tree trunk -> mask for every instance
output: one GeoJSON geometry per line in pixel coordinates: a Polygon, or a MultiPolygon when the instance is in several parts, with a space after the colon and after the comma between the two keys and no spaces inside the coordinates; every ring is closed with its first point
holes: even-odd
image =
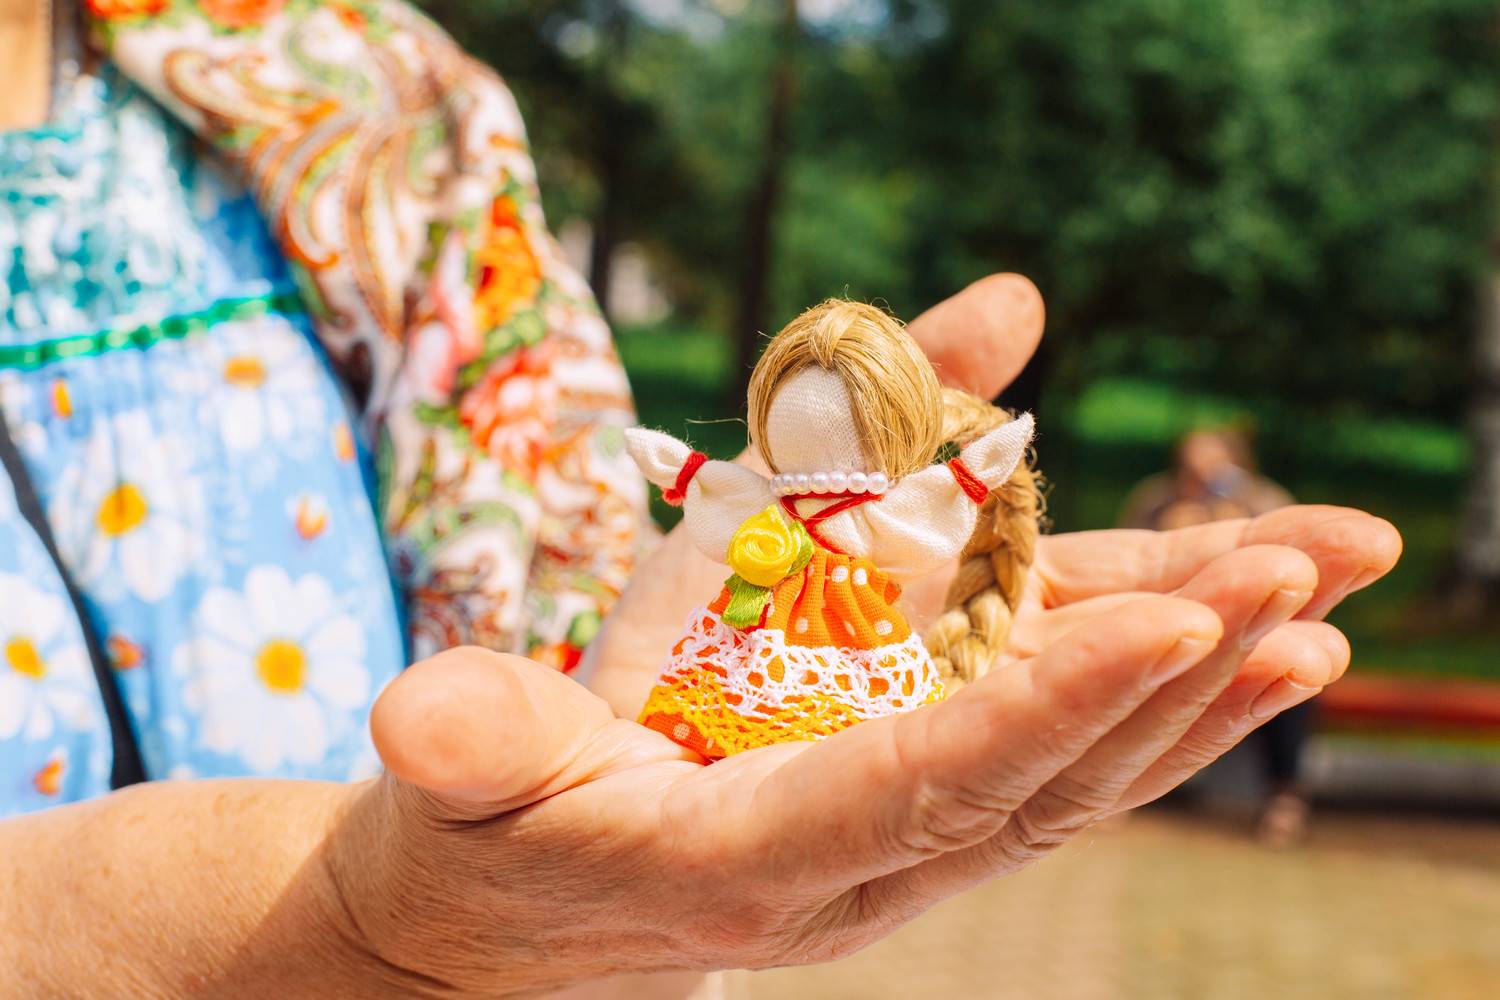
{"type": "Polygon", "coordinates": [[[737,346],[737,369],[729,405],[736,410],[743,406],[751,370],[758,356],[765,325],[775,231],[775,215],[781,192],[786,161],[789,150],[789,124],[795,87],[795,62],[800,32],[797,0],[784,0],[782,32],[772,76],[766,135],[760,175],[747,207],[746,234],[738,309],[734,330],[737,346]]]}
{"type": "Polygon", "coordinates": [[[615,0],[606,11],[601,25],[606,56],[595,65],[592,82],[594,94],[595,158],[601,199],[592,226],[588,277],[598,306],[607,321],[611,318],[610,295],[614,254],[620,240],[620,199],[625,180],[629,143],[632,139],[622,127],[622,117],[608,69],[610,62],[622,63],[629,43],[629,14],[621,0],[615,0]]]}
{"type": "Polygon", "coordinates": [[[591,234],[589,265],[589,280],[598,306],[606,321],[611,320],[610,295],[614,255],[619,241],[618,206],[619,191],[622,183],[622,154],[617,143],[605,145],[601,150],[600,175],[601,197],[591,234]]]}
{"type": "Polygon", "coordinates": [[[1457,580],[1455,613],[1461,618],[1479,621],[1486,614],[1500,608],[1500,273],[1486,285],[1476,337],[1469,429],[1472,452],[1472,468],[1460,530],[1456,562],[1457,580]]]}

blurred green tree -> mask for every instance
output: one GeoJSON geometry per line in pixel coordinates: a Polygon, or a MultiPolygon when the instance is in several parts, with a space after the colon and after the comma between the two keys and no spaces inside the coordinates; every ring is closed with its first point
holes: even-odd
{"type": "Polygon", "coordinates": [[[636,49],[646,50],[645,59],[660,58],[661,31],[626,0],[490,0],[480,3],[461,3],[456,0],[424,0],[423,5],[477,57],[502,71],[522,107],[540,172],[546,177],[542,192],[554,221],[578,216],[591,222],[589,279],[607,315],[613,253],[625,237],[652,232],[657,218],[677,206],[676,192],[686,187],[683,146],[664,122],[660,100],[631,77],[639,72],[636,49]]]}
{"type": "Polygon", "coordinates": [[[1157,372],[1209,386],[1337,406],[1418,408],[1455,415],[1467,357],[1471,291],[1488,233],[1493,136],[1500,90],[1489,34],[1490,0],[1404,0],[1400,3],[1353,3],[1337,0],[1081,0],[1060,5],[961,0],[905,0],[897,10],[906,23],[938,24],[902,63],[900,148],[924,158],[921,215],[931,243],[917,258],[921,297],[929,298],[1000,265],[1027,271],[1047,294],[1052,327],[1069,345],[1067,361],[1087,373],[1120,368],[1157,372]]]}
{"type": "Polygon", "coordinates": [[[1474,368],[1469,420],[1473,465],[1463,511],[1453,583],[1448,597],[1456,619],[1472,623],[1494,622],[1500,609],[1500,276],[1490,278],[1487,286],[1473,354],[1474,368]]]}
{"type": "MultiPolygon", "coordinates": [[[[1036,280],[1049,301],[1051,384],[1076,388],[1101,373],[1143,374],[1255,400],[1261,412],[1410,414],[1460,420],[1468,397],[1496,380],[1474,333],[1500,328],[1479,318],[1495,225],[1500,76],[1493,0],[1085,0],[1046,4],[997,0],[819,0],[788,28],[786,0],[429,0],[429,6],[474,51],[506,74],[528,114],[550,213],[594,223],[594,276],[607,275],[610,248],[626,238],[648,247],[682,319],[744,344],[737,378],[753,359],[756,329],[773,329],[807,304],[832,293],[885,301],[905,316],[992,270],[1020,270],[1036,280]],[[771,99],[795,76],[796,100],[771,99]]],[[[1471,575],[1500,575],[1500,416],[1474,419],[1477,474],[1460,565],[1471,575]]],[[[1316,453],[1319,422],[1287,419],[1266,434],[1316,453]]]]}

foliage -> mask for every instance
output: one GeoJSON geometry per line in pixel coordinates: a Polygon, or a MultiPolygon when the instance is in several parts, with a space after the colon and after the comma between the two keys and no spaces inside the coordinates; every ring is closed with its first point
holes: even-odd
{"type": "MultiPolygon", "coordinates": [[[[771,328],[827,294],[885,301],[906,317],[988,272],[1014,269],[1035,279],[1049,303],[1044,415],[1059,528],[1108,524],[1129,484],[1164,465],[1171,437],[1194,420],[1249,417],[1259,428],[1269,469],[1303,498],[1364,504],[1393,518],[1408,535],[1407,555],[1396,577],[1350,603],[1344,623],[1394,668],[1493,671],[1493,638],[1403,638],[1408,608],[1445,567],[1467,450],[1453,429],[1468,394],[1476,278],[1494,267],[1495,148],[1500,116],[1500,44],[1494,0],[1201,0],[830,0],[803,4],[792,141],[773,260],[771,328]]],[[[763,153],[768,84],[777,55],[779,2],[742,0],[428,0],[440,20],[506,75],[528,116],[550,216],[604,220],[647,249],[677,308],[668,328],[620,331],[645,418],[726,454],[744,441],[721,397],[735,375],[726,338],[740,274],[748,200],[763,153]]]]}
{"type": "Polygon", "coordinates": [[[929,156],[938,181],[924,185],[942,245],[920,294],[927,298],[1001,264],[1033,275],[1047,296],[1055,332],[1075,346],[1066,360],[1084,371],[1131,367],[1230,387],[1280,386],[1286,397],[1451,408],[1462,371],[1472,279],[1491,229],[1489,188],[1497,107],[1492,4],[1470,0],[1352,3],[1345,0],[1111,0],[1054,4],[944,0],[947,28],[914,55],[902,79],[905,93],[921,96],[902,133],[929,156]]]}
{"type": "MultiPolygon", "coordinates": [[[[1071,386],[1102,372],[1138,372],[1231,389],[1276,384],[1288,398],[1455,415],[1462,393],[1472,286],[1493,228],[1492,150],[1500,107],[1500,71],[1490,0],[1080,0],[1052,5],[998,0],[891,0],[810,24],[801,47],[793,154],[774,266],[775,322],[829,293],[885,300],[905,315],[996,268],[1027,272],[1046,294],[1062,375],[1071,386]]],[[[595,0],[429,0],[436,15],[507,75],[528,114],[552,214],[593,216],[611,185],[619,190],[623,236],[648,246],[685,317],[725,327],[741,252],[744,206],[763,134],[764,92],[776,42],[776,4],[697,0],[643,4],[595,0]]]]}

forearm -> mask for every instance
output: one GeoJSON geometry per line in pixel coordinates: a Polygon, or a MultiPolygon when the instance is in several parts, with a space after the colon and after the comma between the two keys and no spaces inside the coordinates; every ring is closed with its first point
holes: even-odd
{"type": "Polygon", "coordinates": [[[354,790],[346,786],[308,782],[248,781],[157,782],[97,800],[0,823],[0,991],[0,995],[127,996],[352,995],[367,974],[343,925],[342,908],[321,860],[354,790]]]}

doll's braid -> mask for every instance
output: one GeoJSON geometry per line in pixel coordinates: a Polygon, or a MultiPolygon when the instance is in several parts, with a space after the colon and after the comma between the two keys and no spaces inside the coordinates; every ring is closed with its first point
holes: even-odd
{"type": "MultiPolygon", "coordinates": [[[[1035,556],[1043,509],[1039,477],[1028,461],[1019,465],[1006,483],[991,491],[981,506],[975,530],[961,555],[959,569],[945,600],[945,610],[926,632],[925,643],[950,692],[985,675],[1002,653],[1035,556]]],[[[1014,415],[960,390],[943,389],[943,440],[962,445],[1009,422],[1014,415]]]]}

